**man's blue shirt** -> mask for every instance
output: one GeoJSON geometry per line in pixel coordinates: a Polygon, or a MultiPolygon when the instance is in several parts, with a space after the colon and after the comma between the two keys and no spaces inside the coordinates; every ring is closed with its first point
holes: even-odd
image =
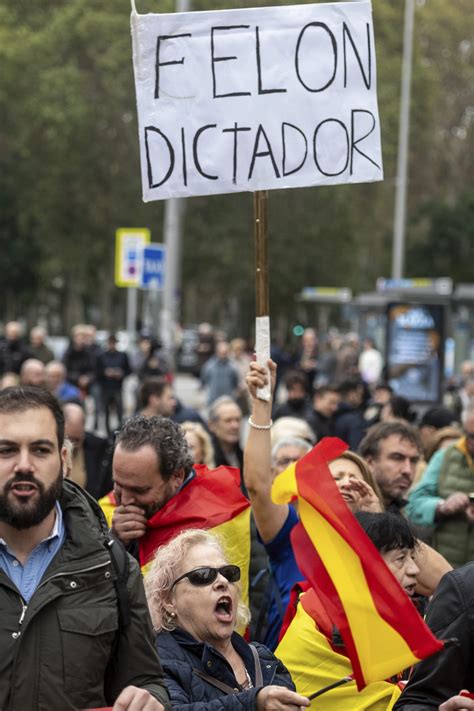
{"type": "Polygon", "coordinates": [[[65,540],[65,527],[61,508],[56,501],[56,517],[54,526],[50,535],[38,544],[30,554],[24,566],[8,548],[6,542],[0,537],[0,567],[17,587],[23,599],[28,603],[39,584],[47,568],[65,540]]]}

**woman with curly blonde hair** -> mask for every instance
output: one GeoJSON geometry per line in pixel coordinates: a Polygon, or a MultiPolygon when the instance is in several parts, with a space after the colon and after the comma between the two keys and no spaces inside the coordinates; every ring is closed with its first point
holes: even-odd
{"type": "Polygon", "coordinates": [[[154,627],[158,634],[156,642],[174,711],[242,711],[243,709],[297,711],[309,705],[309,701],[295,692],[292,680],[286,669],[267,648],[260,644],[250,645],[234,630],[238,624],[248,624],[249,612],[240,599],[240,568],[229,563],[217,539],[207,531],[191,529],[181,533],[168,544],[158,549],[146,579],[146,591],[154,627]]]}

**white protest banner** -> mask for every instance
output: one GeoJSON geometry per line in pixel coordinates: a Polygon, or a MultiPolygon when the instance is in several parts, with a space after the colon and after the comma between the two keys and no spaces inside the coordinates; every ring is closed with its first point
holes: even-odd
{"type": "Polygon", "coordinates": [[[138,110],[143,197],[145,201],[197,195],[374,181],[383,179],[379,120],[377,103],[375,50],[370,2],[342,2],[338,3],[157,15],[132,13],[133,56],[138,110]]]}

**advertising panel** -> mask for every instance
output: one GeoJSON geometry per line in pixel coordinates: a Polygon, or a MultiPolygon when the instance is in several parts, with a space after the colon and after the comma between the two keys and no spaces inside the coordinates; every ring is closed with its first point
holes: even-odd
{"type": "Polygon", "coordinates": [[[441,401],[441,379],[443,371],[444,307],[438,304],[413,304],[400,302],[387,304],[387,378],[395,393],[408,399],[413,402],[432,403],[441,401]]]}

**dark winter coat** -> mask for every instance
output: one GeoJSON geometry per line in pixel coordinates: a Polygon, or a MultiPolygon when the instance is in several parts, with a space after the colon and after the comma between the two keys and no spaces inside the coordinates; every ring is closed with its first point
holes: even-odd
{"type": "Polygon", "coordinates": [[[61,502],[66,530],[65,541],[50,564],[27,607],[16,587],[4,571],[0,569],[0,708],[4,711],[51,711],[110,706],[128,684],[144,688],[170,709],[161,667],[156,652],[139,566],[131,559],[127,588],[131,619],[126,627],[119,625],[117,597],[114,581],[116,576],[104,541],[106,525],[99,510],[77,485],[65,480],[61,502]]]}
{"type": "MultiPolygon", "coordinates": [[[[180,628],[171,633],[163,632],[157,635],[157,647],[165,674],[165,679],[171,699],[174,711],[244,711],[256,709],[257,687],[241,691],[231,667],[222,655],[210,645],[199,642],[180,628]],[[193,672],[194,669],[213,677],[238,691],[234,694],[226,694],[193,672]]],[[[263,686],[273,685],[284,686],[294,692],[295,688],[288,671],[280,661],[263,645],[255,644],[259,657],[262,674],[263,686]]],[[[250,647],[240,635],[233,633],[232,644],[243,660],[254,685],[256,683],[255,664],[250,647]]]]}
{"type": "Polygon", "coordinates": [[[352,451],[357,451],[358,447],[366,432],[367,428],[367,422],[364,418],[363,411],[359,408],[352,407],[346,403],[341,402],[339,408],[335,415],[335,424],[334,431],[335,435],[347,443],[352,451]]]}
{"type": "Polygon", "coordinates": [[[418,663],[405,690],[394,708],[398,711],[427,711],[437,709],[441,703],[456,695],[463,689],[474,690],[474,563],[470,563],[462,567],[448,573],[443,577],[429,606],[426,621],[438,639],[444,640],[454,638],[458,639],[458,645],[452,645],[437,654],[418,663]]]}

